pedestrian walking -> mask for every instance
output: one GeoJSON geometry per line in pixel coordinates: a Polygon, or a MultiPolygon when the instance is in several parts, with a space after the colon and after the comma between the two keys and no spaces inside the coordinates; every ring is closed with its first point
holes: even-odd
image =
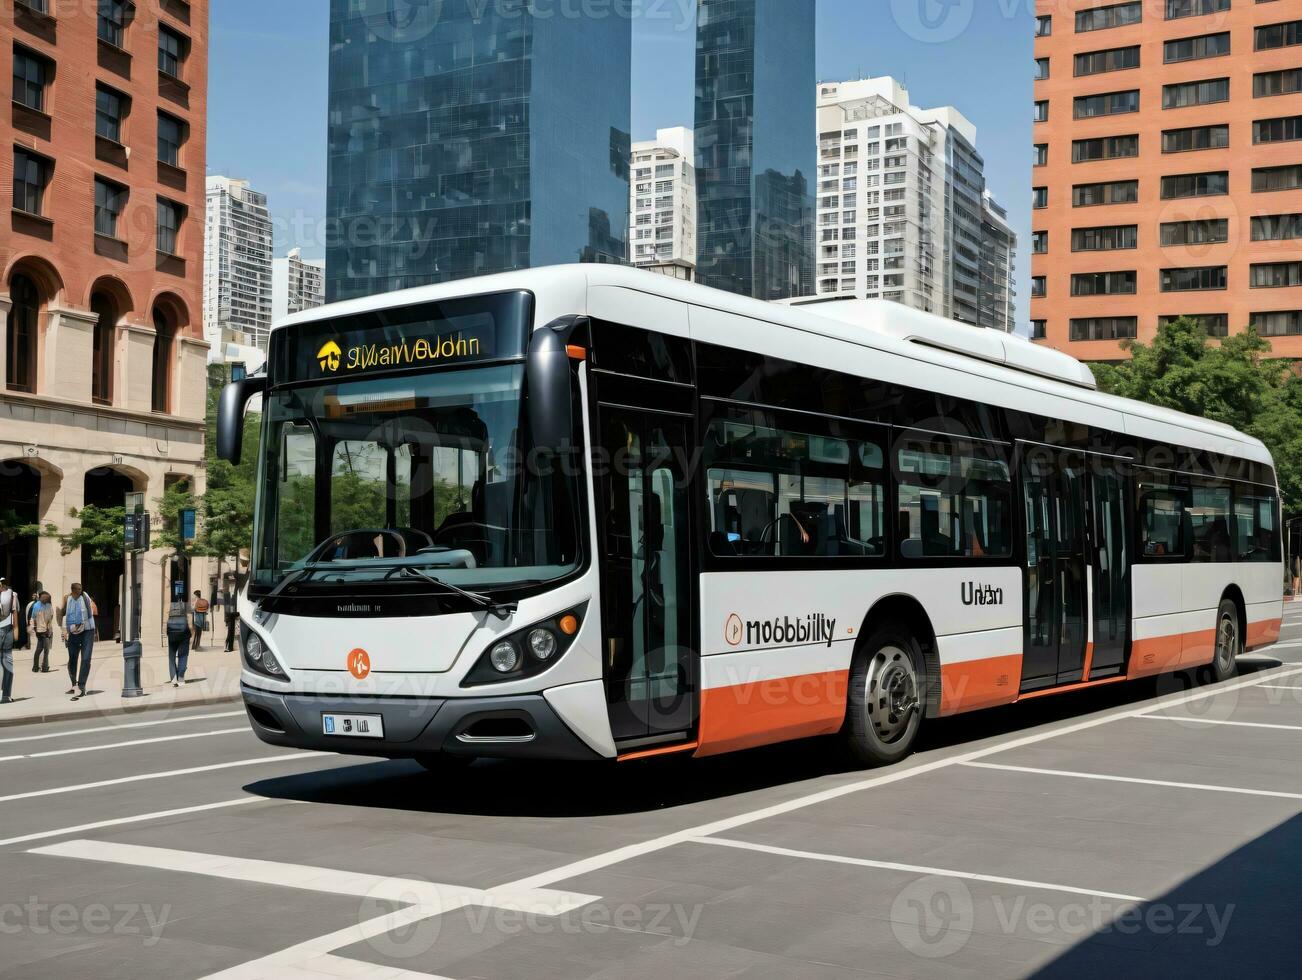
{"type": "Polygon", "coordinates": [[[73,582],[56,615],[62,630],[62,638],[67,646],[69,658],[68,669],[71,686],[67,693],[73,695],[72,700],[76,701],[85,696],[90,671],[96,627],[95,616],[98,611],[93,598],[83,590],[81,584],[73,582]]]}
{"type": "Polygon", "coordinates": [[[39,591],[32,593],[31,598],[25,607],[23,614],[16,626],[25,626],[24,635],[19,643],[16,644],[17,648],[24,649],[29,649],[32,642],[33,642],[30,624],[32,610],[39,600],[39,591]]]}
{"type": "Polygon", "coordinates": [[[34,641],[33,672],[50,672],[49,657],[54,627],[55,613],[50,592],[41,591],[35,598],[35,602],[29,605],[27,613],[28,630],[34,641]]]}
{"type": "Polygon", "coordinates": [[[210,606],[209,602],[203,598],[201,591],[196,589],[194,595],[192,618],[193,622],[193,648],[196,652],[201,650],[202,633],[207,624],[207,617],[210,606]]]}
{"type": "Polygon", "coordinates": [[[184,599],[176,599],[170,604],[167,626],[169,680],[175,688],[185,684],[185,674],[187,669],[191,638],[189,612],[184,599]]]}
{"type": "Polygon", "coordinates": [[[233,581],[228,578],[221,595],[226,631],[225,652],[233,652],[238,624],[237,593],[233,581]]]}
{"type": "Polygon", "coordinates": [[[18,600],[16,593],[8,586],[5,578],[0,575],[0,666],[3,670],[3,679],[0,683],[0,704],[9,704],[13,702],[12,695],[14,674],[13,659],[13,649],[18,600]]]}

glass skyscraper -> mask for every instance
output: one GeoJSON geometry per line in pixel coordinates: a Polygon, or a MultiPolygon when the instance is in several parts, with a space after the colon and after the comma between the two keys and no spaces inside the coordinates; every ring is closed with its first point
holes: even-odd
{"type": "Polygon", "coordinates": [[[695,130],[698,191],[698,282],[769,301],[813,293],[814,261],[815,101],[815,0],[698,0],[695,130]]]}
{"type": "Polygon", "coordinates": [[[546,17],[533,15],[528,0],[331,0],[327,277],[328,301],[521,268],[578,261],[622,262],[626,259],[631,111],[631,20],[608,9],[569,16],[559,7],[546,17]]]}

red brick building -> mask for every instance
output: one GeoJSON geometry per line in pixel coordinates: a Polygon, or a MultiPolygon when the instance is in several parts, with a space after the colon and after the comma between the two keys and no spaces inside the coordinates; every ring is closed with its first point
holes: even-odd
{"type": "Polygon", "coordinates": [[[1212,336],[1224,336],[1255,325],[1281,356],[1302,357],[1302,0],[1037,0],[1033,195],[1032,329],[1034,338],[1089,361],[1124,358],[1119,342],[1129,337],[1151,340],[1163,318],[1186,314],[1202,317],[1212,336]]]}
{"type": "MultiPolygon", "coordinates": [[[[170,480],[201,481],[206,350],[201,323],[202,294],[208,0],[4,0],[0,5],[0,58],[12,68],[11,106],[0,115],[0,195],[10,196],[0,215],[0,309],[5,335],[0,352],[0,511],[65,527],[84,503],[120,504],[124,490],[143,491],[152,506],[170,480]]],[[[0,568],[20,591],[38,580],[54,593],[78,577],[98,591],[101,607],[111,603],[120,572],[75,554],[62,557],[57,540],[0,540],[0,568]]],[[[164,584],[157,555],[144,591],[145,624],[160,621],[164,584]]]]}

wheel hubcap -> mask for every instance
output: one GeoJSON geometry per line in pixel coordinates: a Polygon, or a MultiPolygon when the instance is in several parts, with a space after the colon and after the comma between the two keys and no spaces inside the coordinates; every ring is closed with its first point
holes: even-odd
{"type": "Polygon", "coordinates": [[[906,733],[915,712],[919,709],[918,684],[911,658],[903,650],[893,647],[885,647],[874,656],[867,677],[867,703],[869,718],[877,736],[883,743],[889,744],[898,740],[906,733]]]}
{"type": "Polygon", "coordinates": [[[1237,625],[1233,618],[1227,615],[1222,617],[1217,634],[1217,649],[1216,653],[1218,666],[1224,671],[1229,669],[1233,664],[1238,651],[1237,625]]]}

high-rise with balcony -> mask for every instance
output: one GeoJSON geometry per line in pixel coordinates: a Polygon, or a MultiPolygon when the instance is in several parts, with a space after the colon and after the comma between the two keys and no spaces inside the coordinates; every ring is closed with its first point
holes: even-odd
{"type": "Polygon", "coordinates": [[[1161,322],[1183,315],[1199,318],[1214,338],[1254,327],[1271,341],[1276,356],[1302,357],[1302,31],[1302,3],[1297,0],[1154,0],[1114,3],[1039,2],[1035,38],[1032,336],[1088,361],[1126,358],[1122,340],[1151,341],[1161,322]]]}
{"type": "Polygon", "coordinates": [[[320,306],[324,303],[324,262],[320,260],[303,260],[301,248],[293,248],[282,258],[273,259],[272,268],[273,294],[272,303],[273,321],[300,312],[320,306]]]}
{"type": "Polygon", "coordinates": [[[1009,223],[1006,209],[996,201],[990,191],[986,190],[983,195],[982,210],[981,284],[978,325],[1011,333],[1016,325],[1015,299],[1016,292],[1014,283],[1016,260],[1017,237],[1009,223]]]}
{"type": "MultiPolygon", "coordinates": [[[[11,105],[0,117],[0,187],[11,192],[0,240],[0,513],[66,535],[76,530],[87,507],[123,507],[125,492],[142,492],[151,511],[169,487],[181,482],[202,493],[206,345],[201,326],[208,36],[208,0],[99,0],[95,3],[18,0],[0,5],[0,54],[10,61],[11,105]]],[[[12,524],[0,537],[0,573],[24,597],[40,584],[57,596],[78,580],[98,602],[100,639],[113,638],[123,566],[89,546],[66,549],[55,536],[15,533],[12,524]]],[[[155,639],[163,633],[166,597],[183,560],[159,547],[140,563],[143,635],[155,639]]]]}
{"type": "Polygon", "coordinates": [[[807,95],[815,83],[815,0],[698,0],[695,133],[698,192],[698,282],[765,300],[778,300],[811,294],[813,286],[813,240],[814,108],[807,95]]]}
{"type": "MultiPolygon", "coordinates": [[[[983,256],[986,246],[984,163],[976,149],[976,127],[953,107],[926,109],[912,105],[907,89],[892,77],[881,77],[818,85],[817,295],[819,299],[885,299],[973,324],[1009,329],[1008,323],[983,312],[983,256]]],[[[1016,239],[1003,243],[1003,263],[1016,239]]]]}
{"type": "Polygon", "coordinates": [[[614,3],[597,12],[510,0],[487,3],[395,3],[391,0],[331,0],[327,214],[333,231],[327,245],[327,297],[330,301],[502,271],[567,262],[625,262],[627,258],[631,100],[631,19],[614,3]]]}
{"type": "Polygon", "coordinates": [[[214,350],[229,344],[254,346],[265,352],[272,322],[272,225],[266,195],[252,189],[248,181],[210,175],[206,180],[207,196],[205,227],[204,306],[204,330],[214,350]]]}
{"type": "Polygon", "coordinates": [[[696,259],[696,179],[692,130],[684,127],[658,130],[655,140],[633,143],[631,167],[632,188],[629,237],[631,261],[638,267],[688,281],[695,279],[696,259]]]}

